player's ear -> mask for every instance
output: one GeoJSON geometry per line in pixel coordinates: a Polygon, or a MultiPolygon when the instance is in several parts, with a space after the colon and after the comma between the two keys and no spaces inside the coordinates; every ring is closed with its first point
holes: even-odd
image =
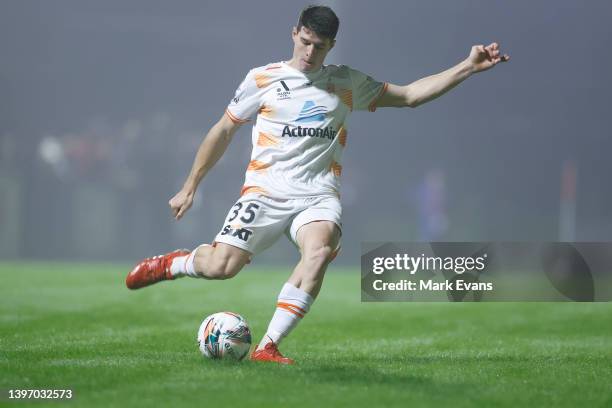
{"type": "Polygon", "coordinates": [[[293,26],[291,34],[293,39],[294,38],[295,40],[295,38],[298,34],[297,27],[293,26]]]}
{"type": "Polygon", "coordinates": [[[335,46],[336,42],[336,40],[335,39],[331,40],[329,51],[330,50],[331,52],[331,49],[335,46]]]}

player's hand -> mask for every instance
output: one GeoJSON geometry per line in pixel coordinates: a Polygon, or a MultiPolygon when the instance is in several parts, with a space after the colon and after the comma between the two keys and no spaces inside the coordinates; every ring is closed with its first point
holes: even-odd
{"type": "Polygon", "coordinates": [[[184,190],[179,191],[176,195],[169,200],[169,204],[171,208],[173,215],[178,221],[190,207],[191,208],[193,201],[194,193],[183,189],[184,190]]]}
{"type": "Polygon", "coordinates": [[[472,47],[468,60],[472,67],[472,71],[475,73],[489,69],[501,62],[505,62],[509,61],[510,57],[509,55],[500,53],[498,44],[494,42],[487,46],[477,45],[472,47]]]}

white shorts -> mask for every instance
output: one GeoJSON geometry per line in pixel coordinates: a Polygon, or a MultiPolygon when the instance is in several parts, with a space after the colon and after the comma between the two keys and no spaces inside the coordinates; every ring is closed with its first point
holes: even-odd
{"type": "Polygon", "coordinates": [[[276,242],[284,232],[297,247],[297,233],[300,227],[314,221],[332,221],[341,229],[341,216],[342,210],[339,198],[332,196],[324,196],[285,200],[275,199],[253,193],[242,196],[230,210],[225,220],[223,227],[216,237],[215,242],[225,243],[245,250],[255,255],[266,249],[276,242]]]}

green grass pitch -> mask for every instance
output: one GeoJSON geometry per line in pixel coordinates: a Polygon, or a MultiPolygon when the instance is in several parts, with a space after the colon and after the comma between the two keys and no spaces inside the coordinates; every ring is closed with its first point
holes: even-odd
{"type": "MultiPolygon", "coordinates": [[[[288,270],[249,267],[231,281],[182,280],[160,284],[133,292],[126,290],[123,281],[128,266],[27,263],[2,263],[0,294],[0,384],[3,394],[1,404],[12,404],[6,400],[6,388],[73,388],[75,397],[69,402],[33,402],[34,407],[51,406],[204,406],[301,407],[312,406],[389,407],[454,406],[512,407],[521,406],[587,407],[612,406],[612,303],[492,303],[470,304],[430,303],[360,303],[359,271],[330,267],[321,295],[303,322],[283,344],[280,350],[297,361],[295,367],[246,362],[232,364],[205,360],[196,348],[195,333],[202,319],[210,313],[226,310],[242,313],[250,324],[256,342],[263,334],[274,308],[276,296],[288,274],[288,270]]],[[[14,406],[30,405],[21,401],[14,406]]]]}

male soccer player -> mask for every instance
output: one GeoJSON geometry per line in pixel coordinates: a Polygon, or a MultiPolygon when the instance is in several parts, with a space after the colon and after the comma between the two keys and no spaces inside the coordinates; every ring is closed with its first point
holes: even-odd
{"type": "Polygon", "coordinates": [[[251,258],[271,245],[284,233],[298,246],[301,259],[280,292],[275,313],[263,338],[251,356],[251,360],[290,364],[294,361],[282,356],[277,347],[309,310],[320,290],[327,265],[338,252],[341,233],[341,207],[339,199],[339,179],[342,171],[341,158],[348,136],[347,118],[353,110],[374,110],[381,107],[415,107],[440,96],[473,74],[490,68],[510,57],[500,54],[498,44],[473,46],[468,58],[446,71],[424,78],[405,86],[383,83],[347,66],[323,65],[326,56],[334,44],[340,21],[330,8],[322,6],[309,6],[301,12],[297,25],[291,32],[294,45],[292,59],[252,69],[240,85],[222,117],[210,130],[198,150],[190,173],[183,187],[169,202],[175,218],[180,219],[191,206],[198,184],[223,154],[237,129],[256,115],[252,131],[253,150],[240,197],[230,210],[220,231],[211,245],[203,244],[192,251],[182,250],[143,260],[127,275],[126,284],[132,290],[161,281],[185,276],[209,279],[226,279],[235,276],[251,258]]]}

